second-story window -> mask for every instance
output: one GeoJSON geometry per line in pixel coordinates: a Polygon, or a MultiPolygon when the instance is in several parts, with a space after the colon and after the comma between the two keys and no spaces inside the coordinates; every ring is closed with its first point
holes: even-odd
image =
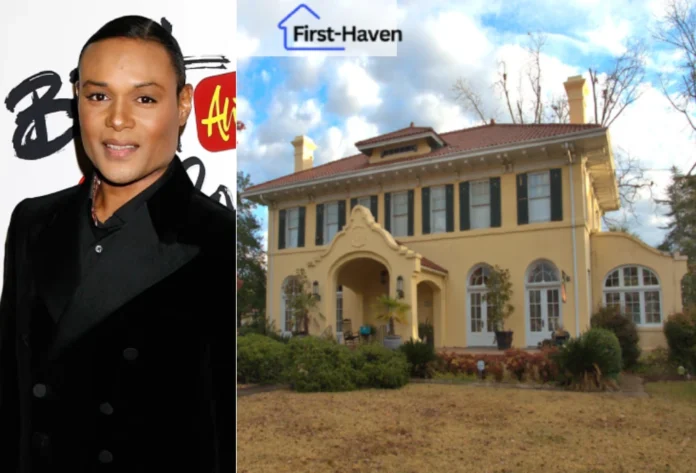
{"type": "Polygon", "coordinates": [[[528,174],[528,182],[529,222],[546,222],[551,220],[551,196],[550,175],[548,171],[528,174]]]}
{"type": "Polygon", "coordinates": [[[430,211],[431,233],[439,233],[447,231],[446,225],[447,221],[446,220],[447,212],[446,201],[445,186],[433,187],[430,191],[430,211]]]}
{"type": "Polygon", "coordinates": [[[298,247],[299,227],[299,208],[290,208],[292,209],[287,209],[286,214],[287,223],[286,224],[286,234],[285,236],[286,248],[294,248],[298,247]]]}
{"type": "Polygon", "coordinates": [[[330,243],[338,231],[339,225],[339,215],[338,202],[332,202],[324,205],[324,228],[323,241],[326,243],[330,243]]]}
{"type": "Polygon", "coordinates": [[[369,196],[365,196],[357,199],[357,205],[360,205],[369,209],[371,208],[371,197],[369,196]]]}
{"type": "Polygon", "coordinates": [[[391,229],[392,236],[408,236],[408,193],[406,192],[392,194],[391,229]]]}
{"type": "Polygon", "coordinates": [[[490,182],[487,178],[486,180],[474,181],[470,183],[470,216],[472,229],[483,228],[489,228],[491,221],[490,190],[490,182]]]}

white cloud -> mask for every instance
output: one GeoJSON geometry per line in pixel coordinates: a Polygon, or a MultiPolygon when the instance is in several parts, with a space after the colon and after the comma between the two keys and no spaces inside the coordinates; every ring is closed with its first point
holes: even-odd
{"type": "Polygon", "coordinates": [[[344,126],[341,128],[335,126],[328,129],[322,138],[317,141],[318,147],[315,153],[316,164],[319,164],[350,156],[359,153],[354,144],[359,141],[378,135],[379,131],[377,125],[370,122],[362,116],[351,116],[345,122],[344,126]]]}
{"type": "Polygon", "coordinates": [[[263,83],[268,84],[270,80],[270,75],[267,70],[262,70],[261,73],[261,78],[263,82],[263,83]]]}
{"type": "Polygon", "coordinates": [[[380,106],[382,102],[380,95],[380,86],[365,69],[364,61],[346,61],[339,65],[335,70],[333,79],[329,81],[329,86],[327,110],[340,115],[350,115],[360,112],[365,108],[380,106]]]}
{"type": "Polygon", "coordinates": [[[438,132],[444,132],[451,131],[479,124],[474,122],[463,112],[459,106],[450,102],[440,94],[428,93],[420,94],[413,98],[414,109],[417,110],[418,125],[425,126],[430,126],[438,132]]]}
{"type": "Polygon", "coordinates": [[[598,49],[603,48],[616,57],[626,51],[625,43],[627,39],[632,32],[632,24],[629,20],[620,17],[606,16],[600,25],[582,34],[588,41],[598,49]]]}
{"type": "Polygon", "coordinates": [[[270,107],[268,117],[264,123],[259,126],[259,139],[261,143],[268,144],[280,141],[292,141],[295,136],[308,133],[320,124],[322,116],[321,106],[316,99],[310,99],[298,102],[296,94],[289,92],[284,93],[280,92],[275,96],[270,107]]]}
{"type": "Polygon", "coordinates": [[[249,35],[244,29],[239,29],[237,32],[235,48],[236,52],[237,61],[242,61],[252,56],[259,47],[259,39],[249,35]]]}

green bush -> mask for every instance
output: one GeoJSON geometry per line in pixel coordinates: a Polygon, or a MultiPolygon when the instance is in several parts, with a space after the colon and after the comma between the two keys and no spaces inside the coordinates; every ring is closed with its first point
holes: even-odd
{"type": "Polygon", "coordinates": [[[641,353],[639,345],[639,338],[636,326],[634,322],[630,317],[620,313],[616,308],[610,307],[604,307],[591,317],[591,326],[594,328],[603,328],[612,331],[617,337],[621,346],[622,358],[622,365],[624,369],[629,369],[636,366],[641,353]]]}
{"type": "Polygon", "coordinates": [[[246,383],[270,384],[282,382],[284,363],[287,356],[286,345],[259,334],[251,333],[237,339],[237,378],[239,382],[246,383]]]}
{"type": "Polygon", "coordinates": [[[434,327],[431,323],[425,322],[420,322],[418,328],[418,335],[421,340],[425,339],[427,344],[431,345],[434,349],[434,327]]]}
{"type": "Polygon", "coordinates": [[[408,383],[409,377],[409,365],[405,354],[397,350],[392,350],[376,343],[360,345],[353,353],[353,363],[356,373],[356,382],[360,387],[364,387],[388,389],[393,389],[402,387],[408,383]]]}
{"type": "Polygon", "coordinates": [[[430,343],[426,343],[410,339],[398,348],[404,353],[410,366],[410,373],[412,377],[428,378],[432,377],[431,369],[432,363],[436,360],[436,356],[434,348],[430,343]]]}
{"type": "Polygon", "coordinates": [[[693,374],[696,370],[696,305],[680,313],[670,315],[664,325],[664,331],[669,348],[670,361],[683,366],[693,374]]]}
{"type": "Polygon", "coordinates": [[[299,392],[334,392],[355,390],[357,386],[356,381],[358,377],[352,362],[353,355],[348,348],[333,341],[311,336],[305,337],[293,337],[287,345],[288,351],[288,367],[284,376],[294,389],[299,392]]]}
{"type": "Polygon", "coordinates": [[[607,329],[593,328],[576,339],[571,339],[552,357],[559,367],[559,379],[561,384],[589,387],[588,382],[598,388],[604,386],[606,382],[614,382],[621,371],[622,362],[621,353],[621,347],[615,334],[607,329]]]}

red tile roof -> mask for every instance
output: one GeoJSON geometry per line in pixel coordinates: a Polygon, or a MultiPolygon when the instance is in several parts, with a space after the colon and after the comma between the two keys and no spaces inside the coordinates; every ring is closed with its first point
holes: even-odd
{"type": "Polygon", "coordinates": [[[405,128],[371,138],[356,142],[355,145],[357,147],[380,142],[392,139],[404,137],[412,135],[430,132],[436,134],[436,132],[430,127],[419,127],[411,126],[406,128],[405,128]]]}
{"type": "MultiPolygon", "coordinates": [[[[523,125],[509,124],[490,124],[439,134],[448,144],[423,155],[387,160],[377,163],[370,163],[368,155],[360,154],[340,159],[302,171],[277,178],[249,188],[245,192],[258,191],[300,182],[306,182],[331,176],[344,174],[348,176],[355,171],[364,170],[388,164],[439,157],[463,152],[489,148],[497,146],[527,142],[547,138],[557,137],[592,129],[602,129],[601,125],[589,124],[527,124],[523,125]]],[[[421,127],[411,127],[360,142],[363,143],[377,139],[382,140],[396,133],[401,133],[410,130],[431,131],[431,128],[421,127]]]]}

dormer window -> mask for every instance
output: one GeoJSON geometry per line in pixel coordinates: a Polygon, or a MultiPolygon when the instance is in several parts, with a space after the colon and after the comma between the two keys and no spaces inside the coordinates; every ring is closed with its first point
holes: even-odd
{"type": "Polygon", "coordinates": [[[382,158],[393,155],[405,153],[410,152],[417,152],[417,145],[410,145],[409,146],[405,146],[394,148],[389,149],[382,151],[381,156],[382,158]]]}

